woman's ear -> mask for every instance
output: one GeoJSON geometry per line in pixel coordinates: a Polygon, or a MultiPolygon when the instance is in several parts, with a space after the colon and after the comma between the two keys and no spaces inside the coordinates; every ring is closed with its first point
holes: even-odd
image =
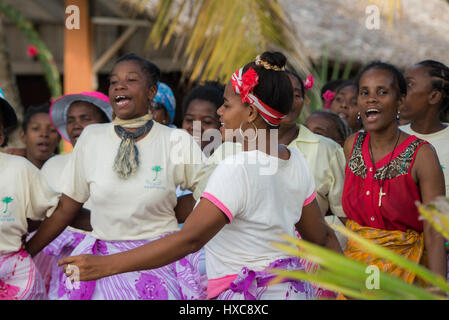
{"type": "Polygon", "coordinates": [[[442,100],[443,98],[442,92],[439,90],[432,90],[428,97],[428,101],[429,105],[435,105],[439,104],[442,100]]]}
{"type": "Polygon", "coordinates": [[[148,95],[148,99],[150,103],[152,102],[155,97],[157,93],[158,89],[156,85],[152,85],[149,89],[148,95]]]}
{"type": "Polygon", "coordinates": [[[258,115],[258,111],[256,107],[252,104],[248,106],[248,122],[254,122],[256,119],[258,115]]]}

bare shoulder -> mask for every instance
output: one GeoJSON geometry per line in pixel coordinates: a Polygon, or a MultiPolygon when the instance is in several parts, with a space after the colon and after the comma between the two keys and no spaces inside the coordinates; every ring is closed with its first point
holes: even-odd
{"type": "Polygon", "coordinates": [[[416,154],[415,163],[417,164],[424,163],[424,164],[429,161],[439,160],[436,152],[433,146],[429,143],[423,143],[419,148],[416,154]]]}
{"type": "Polygon", "coordinates": [[[420,180],[420,178],[430,177],[434,175],[434,174],[438,175],[443,174],[439,160],[435,150],[433,146],[429,143],[423,143],[419,148],[416,153],[415,158],[412,169],[412,176],[415,182],[420,180]]]}
{"type": "Polygon", "coordinates": [[[434,147],[428,143],[423,143],[416,153],[414,163],[412,169],[412,178],[419,187],[423,203],[427,203],[432,200],[437,196],[445,195],[445,184],[443,171],[434,147]]]}

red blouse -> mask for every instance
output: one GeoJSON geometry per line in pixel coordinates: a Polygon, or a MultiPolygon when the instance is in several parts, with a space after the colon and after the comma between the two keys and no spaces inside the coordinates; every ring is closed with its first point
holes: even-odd
{"type": "Polygon", "coordinates": [[[417,151],[426,142],[414,136],[410,136],[395,149],[392,158],[391,153],[387,155],[373,166],[369,151],[369,133],[360,132],[356,137],[350,158],[346,167],[345,176],[345,181],[342,199],[343,210],[349,219],[353,220],[362,226],[386,230],[399,230],[405,232],[408,228],[419,232],[423,232],[423,222],[418,220],[419,213],[414,201],[421,201],[420,193],[418,188],[411,176],[411,170],[417,151]],[[382,191],[381,206],[379,206],[379,194],[383,182],[382,191]]]}

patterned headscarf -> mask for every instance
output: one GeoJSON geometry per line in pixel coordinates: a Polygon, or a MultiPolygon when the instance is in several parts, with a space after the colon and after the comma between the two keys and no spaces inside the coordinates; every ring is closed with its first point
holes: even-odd
{"type": "Polygon", "coordinates": [[[157,102],[163,105],[169,115],[170,119],[170,125],[174,121],[176,105],[176,101],[172,90],[171,90],[169,86],[164,83],[160,82],[157,83],[158,89],[157,93],[153,101],[157,102]]]}

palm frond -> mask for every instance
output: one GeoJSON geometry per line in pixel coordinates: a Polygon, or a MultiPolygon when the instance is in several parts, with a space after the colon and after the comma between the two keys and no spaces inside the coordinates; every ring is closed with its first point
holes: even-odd
{"type": "Polygon", "coordinates": [[[433,227],[447,239],[449,239],[449,198],[439,197],[427,205],[419,204],[418,209],[423,219],[431,223],[433,227]]]}
{"type": "Polygon", "coordinates": [[[352,239],[356,241],[364,247],[370,252],[391,262],[403,268],[411,271],[419,277],[429,283],[437,287],[446,292],[449,292],[449,285],[447,282],[447,280],[439,275],[433,273],[420,265],[413,262],[389,250],[378,245],[372,243],[360,236],[343,227],[335,225],[333,228],[347,237],[352,239]]]}
{"type": "Polygon", "coordinates": [[[352,71],[353,64],[353,60],[348,60],[350,61],[347,61],[341,78],[344,79],[349,79],[351,71],[352,71]]]}
{"type": "MultiPolygon", "coordinates": [[[[290,67],[305,78],[309,74],[316,75],[311,65],[308,52],[293,28],[291,22],[281,6],[279,0],[169,0],[121,0],[134,5],[141,12],[151,4],[155,7],[154,14],[156,18],[146,44],[156,49],[168,45],[172,39],[183,39],[183,41],[175,41],[177,46],[176,52],[182,52],[182,56],[175,56],[183,61],[184,71],[184,77],[188,77],[191,81],[216,79],[224,83],[228,81],[235,70],[239,67],[255,59],[257,55],[264,51],[271,50],[280,50],[287,56],[290,67]]],[[[319,91],[316,87],[309,94],[319,96],[319,91]]]]}
{"type": "MultiPolygon", "coordinates": [[[[300,271],[270,270],[274,273],[284,278],[289,278],[312,282],[329,290],[339,292],[348,297],[356,299],[408,300],[434,300],[446,299],[423,288],[413,285],[379,270],[378,288],[370,289],[368,285],[367,265],[350,259],[342,255],[332,251],[296,238],[285,235],[281,237],[289,244],[279,243],[272,244],[277,248],[293,256],[297,256],[318,265],[318,269],[312,274],[300,271]]],[[[333,226],[337,230],[349,238],[356,241],[368,251],[397,265],[412,271],[418,276],[434,286],[433,290],[449,293],[449,286],[445,279],[414,263],[380,246],[373,244],[343,227],[333,226]]]]}
{"type": "Polygon", "coordinates": [[[320,80],[323,86],[325,84],[328,78],[328,72],[329,52],[329,47],[330,46],[326,45],[323,51],[323,54],[321,58],[320,71],[320,80]]]}

